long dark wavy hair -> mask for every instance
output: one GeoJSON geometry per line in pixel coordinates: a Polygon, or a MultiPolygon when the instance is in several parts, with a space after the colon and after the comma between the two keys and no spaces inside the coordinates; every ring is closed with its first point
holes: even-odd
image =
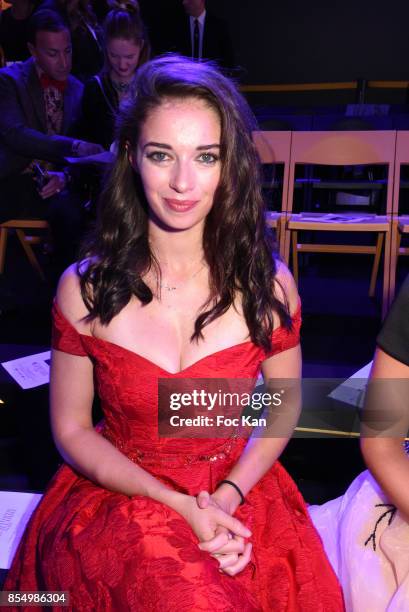
{"type": "Polygon", "coordinates": [[[203,101],[219,115],[221,123],[221,178],[215,194],[213,206],[205,221],[203,240],[204,255],[210,271],[210,295],[196,319],[192,340],[200,340],[204,326],[224,314],[233,304],[236,297],[241,296],[242,306],[251,339],[256,344],[270,351],[273,326],[273,312],[277,313],[283,326],[292,328],[287,300],[283,304],[276,296],[276,263],[273,253],[273,245],[266,231],[258,158],[252,138],[255,121],[250,109],[233,82],[224,76],[210,63],[198,63],[178,56],[168,55],[148,62],[138,70],[136,87],[137,95],[119,114],[116,133],[118,150],[116,159],[102,195],[97,223],[82,252],[82,258],[87,260],[87,265],[78,265],[82,297],[89,311],[89,321],[98,317],[102,324],[108,324],[127,304],[134,295],[143,305],[152,302],[153,293],[142,278],[152,267],[160,279],[160,268],[150,248],[148,237],[148,207],[139,175],[133,170],[128,159],[128,149],[136,150],[141,126],[152,111],[165,101],[193,98],[203,101]]]}

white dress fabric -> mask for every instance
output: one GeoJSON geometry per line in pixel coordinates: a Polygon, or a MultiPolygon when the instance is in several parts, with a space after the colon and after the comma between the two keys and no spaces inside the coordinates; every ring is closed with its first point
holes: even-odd
{"type": "Polygon", "coordinates": [[[309,512],[314,524],[322,539],[326,552],[343,589],[347,612],[409,612],[409,525],[389,502],[377,483],[368,471],[363,471],[352,483],[344,495],[321,506],[309,506],[309,512]]]}

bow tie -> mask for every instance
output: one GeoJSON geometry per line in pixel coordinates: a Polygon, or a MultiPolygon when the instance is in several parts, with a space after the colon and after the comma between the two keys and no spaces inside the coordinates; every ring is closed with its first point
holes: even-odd
{"type": "Polygon", "coordinates": [[[65,90],[67,85],[67,81],[59,81],[52,78],[47,75],[48,74],[43,73],[40,78],[40,82],[43,89],[46,89],[50,87],[54,87],[55,88],[63,94],[65,90]]]}

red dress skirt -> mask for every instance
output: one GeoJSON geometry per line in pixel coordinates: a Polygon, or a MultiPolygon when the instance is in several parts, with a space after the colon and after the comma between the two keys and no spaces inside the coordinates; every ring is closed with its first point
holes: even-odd
{"type": "MultiPolygon", "coordinates": [[[[168,506],[143,496],[131,497],[104,489],[65,465],[55,475],[26,530],[5,583],[4,590],[69,591],[70,607],[76,611],[234,612],[241,611],[308,612],[342,612],[344,608],[340,587],[323,550],[320,539],[310,520],[303,498],[289,475],[278,461],[249,493],[235,515],[252,531],[252,561],[234,578],[218,571],[218,561],[199,549],[197,538],[185,520],[168,506]]],[[[211,491],[225,478],[246,444],[244,439],[171,439],[158,437],[157,401],[158,397],[158,378],[256,378],[264,358],[298,345],[299,339],[300,315],[294,316],[292,332],[280,327],[273,332],[273,349],[269,355],[251,342],[241,343],[205,357],[177,374],[171,374],[140,355],[112,343],[78,333],[54,306],[54,347],[58,350],[89,358],[94,362],[97,387],[104,413],[102,433],[124,454],[176,490],[193,496],[203,489],[211,491]]]]}

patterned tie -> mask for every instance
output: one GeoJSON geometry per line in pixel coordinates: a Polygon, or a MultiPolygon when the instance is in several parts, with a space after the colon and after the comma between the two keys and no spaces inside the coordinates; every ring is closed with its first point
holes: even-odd
{"type": "Polygon", "coordinates": [[[194,22],[193,43],[193,58],[195,59],[199,59],[200,45],[200,41],[199,24],[198,19],[195,19],[194,22]]]}

